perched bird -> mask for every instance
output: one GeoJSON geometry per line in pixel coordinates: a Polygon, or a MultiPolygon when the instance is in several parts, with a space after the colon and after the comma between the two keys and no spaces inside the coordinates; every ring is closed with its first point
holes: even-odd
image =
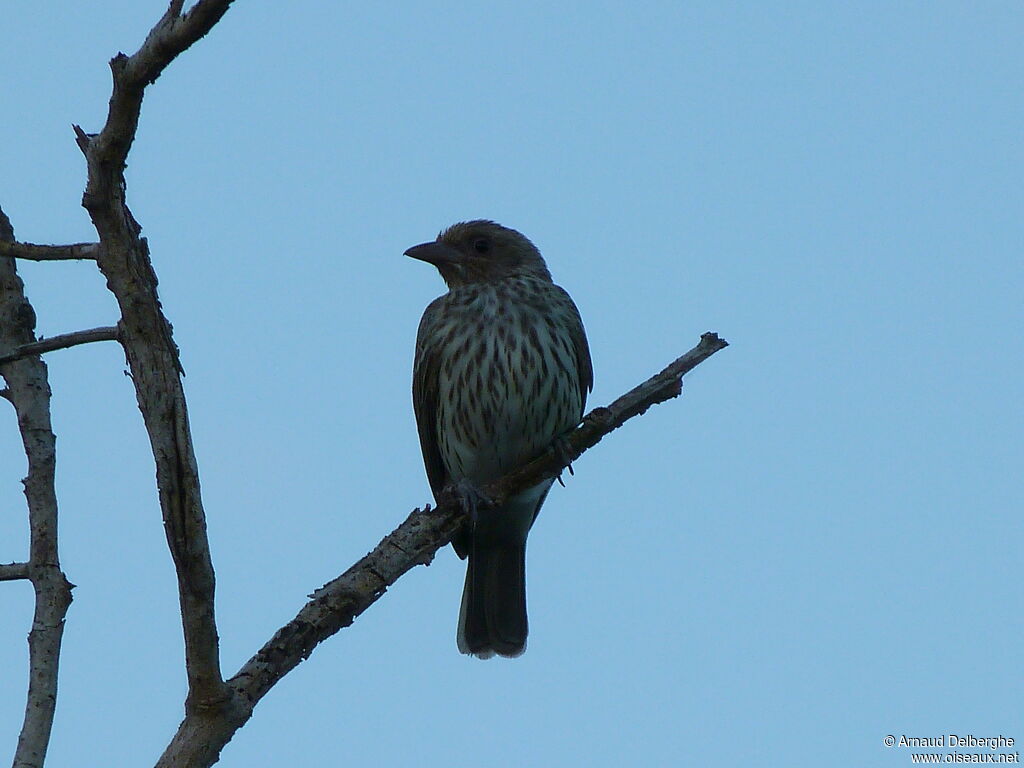
{"type": "MultiPolygon", "coordinates": [[[[413,376],[413,402],[427,475],[435,498],[449,483],[476,489],[541,455],[555,439],[579,424],[593,377],[589,348],[578,310],[567,292],[555,284],[538,249],[524,235],[485,219],[458,223],[441,232],[435,241],[411,247],[404,254],[436,266],[450,291],[429,304],[418,327],[413,376]]],[[[519,656],[525,649],[528,630],[525,585],[525,549],[527,536],[553,481],[547,480],[493,508],[482,504],[471,523],[452,540],[457,554],[468,561],[457,634],[459,651],[482,658],[519,656]]]]}

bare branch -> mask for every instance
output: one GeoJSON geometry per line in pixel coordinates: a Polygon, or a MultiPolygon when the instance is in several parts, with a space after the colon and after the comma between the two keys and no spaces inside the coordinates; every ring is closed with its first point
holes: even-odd
{"type": "Polygon", "coordinates": [[[137,52],[130,57],[120,53],[110,61],[114,84],[106,122],[99,134],[90,134],[75,125],[76,140],[86,157],[89,178],[82,200],[98,233],[102,246],[96,260],[121,310],[120,334],[156,464],[158,490],[165,531],[177,574],[189,688],[185,712],[218,710],[231,694],[222,680],[214,605],[215,579],[207,536],[196,461],[180,375],[182,371],[170,324],[162,312],[147,242],[126,203],[124,169],[127,156],[135,137],[144,91],[182,51],[206,34],[228,9],[232,0],[201,0],[183,15],[183,0],[173,0],[137,52]]]}
{"type": "MultiPolygon", "coordinates": [[[[50,418],[50,392],[45,365],[38,356],[2,363],[8,351],[34,343],[35,314],[24,293],[23,284],[16,272],[14,259],[0,256],[0,373],[7,382],[7,397],[14,405],[28,463],[28,473],[24,481],[30,529],[30,558],[28,563],[14,563],[0,567],[0,579],[29,578],[34,586],[35,604],[32,628],[29,634],[29,686],[24,720],[14,759],[14,768],[42,768],[49,743],[56,703],[60,651],[65,617],[72,599],[71,587],[60,568],[57,544],[57,502],[55,490],[55,441],[50,418]]],[[[13,242],[14,234],[6,215],[0,209],[0,241],[13,242]]]]}
{"type": "Polygon", "coordinates": [[[0,365],[27,357],[92,342],[118,340],[118,327],[110,326],[62,334],[23,345],[15,349],[9,354],[0,356],[0,365]]]}
{"type": "Polygon", "coordinates": [[[665,369],[628,392],[604,408],[595,408],[585,416],[580,426],[566,436],[558,447],[566,450],[549,452],[520,470],[512,473],[496,483],[491,497],[499,501],[545,479],[554,477],[586,450],[595,445],[606,435],[634,416],[642,414],[651,406],[678,396],[682,390],[682,376],[716,352],[728,346],[727,342],[714,333],[709,332],[702,335],[698,345],[668,365],[665,369]]]}
{"type": "Polygon", "coordinates": [[[112,189],[111,185],[123,179],[124,164],[135,137],[145,87],[154,82],[177,56],[210,31],[228,9],[233,0],[201,0],[185,14],[181,14],[183,2],[172,0],[163,16],[151,30],[139,50],[130,57],[120,53],[109,62],[113,74],[114,88],[110,101],[107,122],[99,134],[91,137],[75,126],[79,145],[86,154],[89,167],[89,179],[83,202],[92,215],[94,206],[105,207],[110,197],[115,195],[123,201],[123,191],[112,189]]]}
{"type": "MultiPolygon", "coordinates": [[[[235,697],[217,717],[206,713],[188,713],[156,768],[210,766],[236,731],[249,719],[256,704],[279,680],[313,652],[317,645],[353,621],[388,590],[401,576],[415,566],[431,562],[437,550],[444,546],[467,520],[456,499],[449,494],[435,510],[414,510],[397,529],[382,540],[371,552],[338,577],[317,590],[293,619],[283,627],[227,682],[235,697]]],[[[535,484],[542,478],[554,477],[567,465],[627,420],[681,393],[681,376],[728,344],[714,333],[706,333],[697,346],[651,378],[605,407],[592,410],[577,428],[561,439],[569,448],[569,455],[555,449],[481,490],[495,505],[535,484]]]]}
{"type": "Polygon", "coordinates": [[[30,563],[17,562],[16,563],[0,564],[0,581],[26,580],[31,578],[30,563]]]}
{"type": "Polygon", "coordinates": [[[168,9],[157,25],[157,28],[170,23],[180,16],[184,5],[184,0],[171,0],[168,9]]]}
{"type": "Polygon", "coordinates": [[[0,241],[0,256],[6,256],[25,260],[40,261],[67,260],[96,260],[99,247],[99,243],[79,243],[67,245],[42,245],[29,243],[0,241]]]}

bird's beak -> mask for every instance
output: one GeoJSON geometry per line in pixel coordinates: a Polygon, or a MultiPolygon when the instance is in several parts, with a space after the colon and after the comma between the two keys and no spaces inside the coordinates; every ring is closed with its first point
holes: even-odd
{"type": "Polygon", "coordinates": [[[455,249],[443,243],[433,241],[413,246],[405,251],[404,255],[426,262],[438,267],[443,265],[452,264],[461,261],[461,254],[455,249]]]}

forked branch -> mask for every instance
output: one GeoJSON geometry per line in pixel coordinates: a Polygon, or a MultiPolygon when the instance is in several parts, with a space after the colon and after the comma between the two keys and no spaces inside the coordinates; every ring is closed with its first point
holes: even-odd
{"type": "Polygon", "coordinates": [[[130,56],[120,53],[110,61],[114,84],[106,122],[99,134],[90,134],[75,125],[76,141],[87,159],[88,179],[83,201],[99,236],[98,264],[121,310],[119,332],[156,463],[159,498],[167,538],[177,574],[189,689],[186,710],[215,711],[230,694],[222,681],[214,607],[215,581],[185,398],[180,377],[182,371],[170,324],[162,312],[147,243],[126,203],[124,167],[136,133],[144,91],[183,50],[205,35],[227,10],[232,0],[200,0],[185,14],[183,0],[173,0],[137,52],[130,56]]]}
{"type": "MultiPolygon", "coordinates": [[[[233,705],[216,718],[188,715],[158,764],[158,768],[212,765],[221,749],[250,717],[254,706],[281,678],[311,654],[321,642],[352,622],[387,591],[401,576],[415,566],[431,562],[437,550],[445,545],[468,519],[453,494],[447,497],[434,510],[414,510],[397,529],[383,539],[371,552],[338,577],[317,590],[289,624],[284,625],[227,683],[234,694],[233,705]]],[[[649,407],[681,394],[682,376],[728,343],[712,333],[705,333],[697,346],[665,368],[606,407],[593,409],[577,428],[563,438],[569,452],[552,450],[481,491],[498,506],[506,498],[530,487],[540,480],[557,476],[567,465],[629,419],[646,411],[649,407]]]]}
{"type": "MultiPolygon", "coordinates": [[[[117,338],[123,344],[156,464],[158,489],[166,535],[177,573],[189,689],[184,719],[158,766],[211,766],[238,728],[248,721],[257,702],[322,641],[349,624],[413,566],[429,562],[466,520],[454,498],[444,497],[436,510],[414,511],[405,522],[349,570],[314,593],[310,601],[227,682],[222,679],[214,604],[214,574],[181,375],[182,371],[170,324],[163,313],[146,239],[126,203],[124,167],[136,133],[145,88],[156,80],[173,59],[208,32],[227,10],[232,0],[200,0],[185,14],[183,0],[173,0],[136,53],[112,58],[113,91],[106,122],[100,133],[90,134],[75,125],[76,141],[86,157],[89,179],[82,199],[100,238],[95,259],[121,309],[117,338]]],[[[679,394],[682,374],[727,344],[714,334],[705,334],[699,345],[656,376],[608,406],[594,410],[562,442],[569,448],[551,452],[482,491],[496,502],[547,477],[552,477],[604,436],[651,405],[679,394]]],[[[17,575],[19,564],[11,564],[7,573],[17,575]]],[[[42,362],[27,357],[16,364],[42,362]]],[[[22,348],[33,339],[12,346],[22,348]]]]}

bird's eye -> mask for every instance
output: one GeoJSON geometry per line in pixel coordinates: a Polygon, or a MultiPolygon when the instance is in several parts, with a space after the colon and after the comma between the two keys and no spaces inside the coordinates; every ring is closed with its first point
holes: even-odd
{"type": "Polygon", "coordinates": [[[490,244],[488,240],[484,238],[478,238],[473,243],[473,248],[476,253],[481,254],[485,254],[489,252],[490,248],[490,244]]]}

